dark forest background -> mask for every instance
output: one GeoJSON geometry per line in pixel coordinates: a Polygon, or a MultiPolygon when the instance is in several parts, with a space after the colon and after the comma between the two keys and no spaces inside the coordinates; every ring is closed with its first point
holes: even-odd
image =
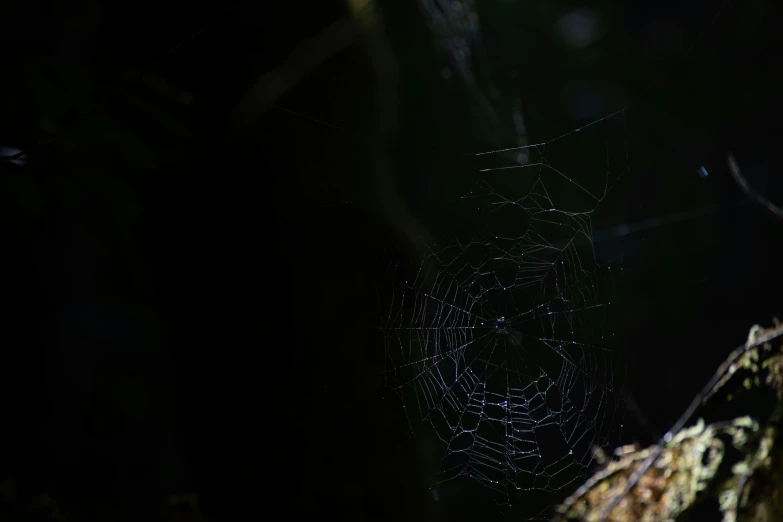
{"type": "MultiPolygon", "coordinates": [[[[466,483],[457,496],[433,497],[427,486],[439,465],[432,437],[410,437],[403,412],[384,387],[377,288],[391,259],[412,270],[417,256],[411,237],[437,238],[464,221],[450,201],[470,190],[480,164],[467,154],[513,144],[513,136],[489,136],[476,121],[475,102],[457,76],[443,77],[450,58],[439,48],[415,2],[379,2],[382,15],[370,29],[360,30],[342,1],[221,4],[80,1],[63,4],[35,1],[7,5],[2,15],[3,71],[0,86],[0,233],[3,264],[0,384],[0,480],[17,485],[19,498],[46,491],[70,520],[152,520],[169,518],[168,497],[195,491],[207,521],[313,516],[350,520],[498,520],[505,516],[485,489],[466,483]],[[298,55],[297,47],[334,23],[333,52],[319,40],[298,55]],[[274,83],[269,71],[283,71],[296,81],[274,83]]],[[[598,261],[624,268],[614,278],[609,328],[635,414],[628,414],[621,442],[650,443],[670,426],[728,353],[744,341],[750,326],[780,316],[782,223],[748,200],[729,175],[726,157],[732,151],[754,189],[783,204],[780,89],[783,11],[773,2],[524,2],[489,0],[478,4],[489,64],[503,96],[520,98],[531,143],[547,140],[626,106],[629,171],[593,217],[598,261]],[[557,21],[574,8],[589,8],[601,21],[601,37],[584,49],[564,45],[557,21]]],[[[3,510],[17,510],[4,492],[3,510]]]]}

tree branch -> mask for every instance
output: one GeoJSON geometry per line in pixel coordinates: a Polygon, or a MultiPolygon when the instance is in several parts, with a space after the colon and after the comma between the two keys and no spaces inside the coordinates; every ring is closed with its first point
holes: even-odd
{"type": "Polygon", "coordinates": [[[733,177],[744,193],[760,206],[771,213],[778,219],[783,220],[783,210],[775,205],[761,194],[752,188],[745,177],[743,176],[735,159],[730,152],[728,155],[728,160],[729,168],[733,177]]]}

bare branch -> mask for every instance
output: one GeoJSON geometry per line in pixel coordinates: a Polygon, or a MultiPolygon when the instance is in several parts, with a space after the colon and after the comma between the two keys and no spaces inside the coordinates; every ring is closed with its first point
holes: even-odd
{"type": "Polygon", "coordinates": [[[320,33],[301,42],[288,56],[285,60],[274,69],[262,75],[248,92],[244,95],[237,108],[236,117],[240,127],[247,125],[266,110],[287,92],[316,69],[324,61],[355,42],[361,33],[361,28],[352,16],[347,16],[325,27],[320,33]]]}
{"type": "Polygon", "coordinates": [[[728,162],[731,173],[741,190],[755,202],[763,208],[771,213],[778,219],[783,220],[783,210],[782,210],[750,186],[747,180],[742,174],[738,165],[735,159],[730,152],[728,155],[728,162]]]}

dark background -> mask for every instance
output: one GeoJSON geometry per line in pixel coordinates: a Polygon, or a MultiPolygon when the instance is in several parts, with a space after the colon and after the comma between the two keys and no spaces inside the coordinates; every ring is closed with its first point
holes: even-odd
{"type": "MultiPolygon", "coordinates": [[[[450,203],[471,189],[483,165],[468,153],[515,145],[513,133],[486,132],[474,99],[456,75],[444,80],[440,71],[450,65],[414,2],[381,2],[383,17],[367,32],[350,31],[342,48],[300,68],[271,104],[240,104],[262,75],[285,66],[297,45],[350,14],[342,2],[207,5],[79,2],[66,5],[21,1],[3,15],[0,146],[25,152],[24,162],[0,162],[3,259],[0,472],[28,493],[47,491],[71,520],[164,519],[169,495],[196,491],[207,521],[315,515],[345,520],[494,520],[504,516],[486,490],[471,484],[436,501],[428,490],[439,457],[431,436],[410,437],[404,415],[384,386],[377,289],[391,260],[412,271],[418,256],[411,239],[439,237],[471,221],[450,203]]],[[[620,179],[593,216],[598,261],[623,269],[612,278],[611,347],[622,357],[628,397],[643,416],[629,413],[620,442],[652,442],[671,425],[725,356],[746,337],[749,327],[781,313],[778,256],[783,224],[745,198],[728,173],[726,154],[733,152],[751,184],[774,201],[783,201],[780,146],[780,8],[764,1],[558,4],[489,0],[478,5],[487,52],[478,67],[496,81],[503,101],[519,97],[531,142],[545,141],[625,107],[629,172],[620,179]],[[583,50],[565,45],[556,29],[559,18],[577,6],[591,9],[601,20],[602,36],[583,50]]],[[[508,117],[510,104],[498,104],[498,115],[508,117]]]]}

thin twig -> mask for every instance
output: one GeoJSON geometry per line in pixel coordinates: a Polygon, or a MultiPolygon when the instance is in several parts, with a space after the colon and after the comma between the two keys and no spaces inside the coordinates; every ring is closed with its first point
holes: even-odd
{"type": "Polygon", "coordinates": [[[323,62],[355,42],[361,34],[361,28],[349,15],[332,23],[315,36],[304,40],[293,50],[283,62],[274,69],[263,74],[243,97],[236,110],[237,123],[241,129],[264,112],[292,88],[311,73],[323,62]]]}
{"type": "Polygon", "coordinates": [[[760,206],[771,213],[778,219],[783,220],[783,210],[774,204],[750,186],[747,180],[742,174],[738,165],[735,159],[730,152],[728,155],[728,162],[731,173],[733,177],[744,193],[760,206]]]}

